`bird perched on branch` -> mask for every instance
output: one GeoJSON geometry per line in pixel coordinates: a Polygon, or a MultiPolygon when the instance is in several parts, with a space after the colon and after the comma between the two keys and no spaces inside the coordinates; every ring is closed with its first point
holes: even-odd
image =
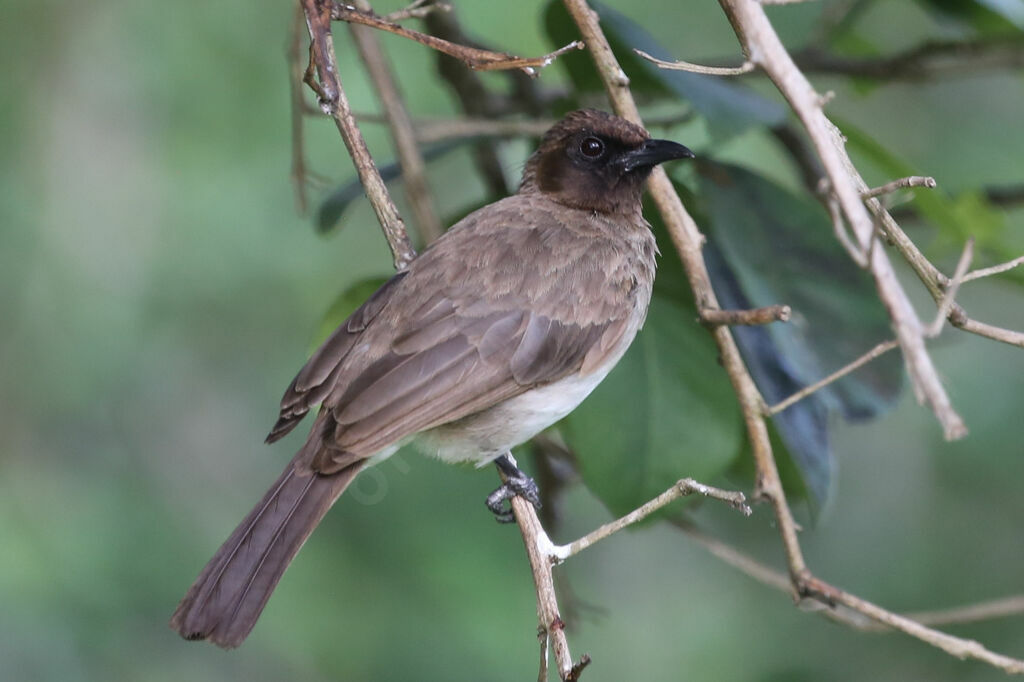
{"type": "Polygon", "coordinates": [[[249,634],[282,574],[325,513],[364,467],[374,465],[412,439],[425,451],[447,461],[496,462],[508,481],[487,499],[498,520],[513,520],[504,503],[518,493],[538,505],[536,486],[506,457],[510,450],[568,414],[596,387],[623,355],[645,319],[655,272],[656,243],[641,213],[641,185],[657,163],[694,156],[688,148],[670,141],[651,139],[643,128],[598,110],[574,111],[550,129],[526,164],[519,192],[466,216],[364,302],[315,352],[284,393],[278,420],[266,440],[272,443],[289,433],[315,405],[320,405],[307,440],[274,484],[203,569],[172,617],[171,626],[187,639],[208,639],[223,647],[236,647],[249,634]]]}

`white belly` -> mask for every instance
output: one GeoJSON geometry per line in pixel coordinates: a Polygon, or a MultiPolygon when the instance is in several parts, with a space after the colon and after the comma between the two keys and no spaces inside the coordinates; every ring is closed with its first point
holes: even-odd
{"type": "Polygon", "coordinates": [[[614,363],[609,363],[607,368],[582,377],[575,375],[519,395],[476,415],[423,432],[416,437],[414,442],[424,452],[450,462],[476,461],[480,466],[489,462],[565,417],[583,401],[609,372],[614,363]]]}

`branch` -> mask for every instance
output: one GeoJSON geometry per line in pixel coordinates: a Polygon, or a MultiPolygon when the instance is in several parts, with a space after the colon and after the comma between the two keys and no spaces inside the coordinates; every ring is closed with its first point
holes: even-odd
{"type": "Polygon", "coordinates": [[[769,416],[779,413],[801,400],[831,384],[892,349],[898,347],[898,341],[890,340],[879,344],[863,355],[842,368],[822,379],[800,390],[765,410],[765,414],[769,416]]]}
{"type": "Polygon", "coordinates": [[[330,4],[332,19],[352,23],[360,24],[401,36],[458,59],[474,70],[495,70],[520,69],[532,76],[540,69],[550,65],[560,55],[574,49],[582,49],[584,45],[577,40],[555,51],[537,58],[524,58],[509,54],[480,49],[458,44],[429,35],[408,29],[380,17],[371,11],[328,0],[321,0],[330,4]]]}
{"type": "Polygon", "coordinates": [[[940,333],[944,322],[952,307],[957,293],[973,257],[974,238],[970,237],[967,241],[963,252],[956,267],[954,275],[947,286],[945,294],[939,303],[936,318],[925,330],[926,336],[935,337],[940,333]]]}
{"type": "Polygon", "coordinates": [[[968,74],[983,70],[1018,69],[1024,66],[1024,42],[1019,35],[981,39],[972,41],[954,40],[929,41],[904,51],[889,56],[860,58],[838,56],[817,48],[807,48],[793,54],[793,59],[799,68],[805,72],[826,73],[886,80],[918,81],[929,79],[943,79],[951,76],[968,74]]]}
{"type": "MultiPolygon", "coordinates": [[[[679,481],[662,494],[622,517],[605,525],[567,545],[555,545],[544,530],[533,505],[518,495],[511,499],[512,508],[525,545],[536,590],[539,623],[538,636],[541,641],[541,664],[538,680],[546,680],[547,674],[548,650],[553,651],[560,678],[566,682],[579,679],[580,673],[590,662],[590,656],[584,655],[577,664],[573,661],[564,632],[565,624],[560,615],[552,571],[553,567],[596,543],[637,522],[678,499],[693,494],[698,494],[725,502],[748,517],[752,512],[743,493],[719,489],[688,478],[679,481]]],[[[506,454],[513,464],[517,464],[510,454],[506,454]]],[[[503,481],[506,477],[498,468],[503,481]]]]}
{"type": "Polygon", "coordinates": [[[936,188],[937,184],[934,178],[922,176],[910,176],[894,180],[878,187],[870,189],[861,196],[866,199],[892,193],[900,189],[914,187],[936,188]]]}
{"type": "MultiPolygon", "coordinates": [[[[538,636],[541,640],[541,667],[539,680],[546,678],[548,649],[553,651],[560,677],[563,681],[578,679],[580,671],[590,662],[589,656],[584,656],[577,665],[573,660],[564,631],[565,623],[560,617],[552,570],[559,553],[544,530],[531,503],[517,495],[511,498],[511,506],[522,536],[530,565],[536,591],[539,626],[538,636]]],[[[509,452],[508,457],[515,466],[515,461],[509,452]]],[[[503,483],[506,477],[502,474],[503,483]]]]}
{"type": "MultiPolygon", "coordinates": [[[[443,12],[449,12],[453,10],[452,5],[445,2],[437,2],[433,0],[417,0],[404,9],[389,13],[382,18],[386,21],[395,23],[410,18],[417,18],[421,19],[436,11],[443,12]]],[[[360,9],[368,10],[368,7],[360,7],[360,9]]]]}
{"type": "Polygon", "coordinates": [[[375,165],[355,120],[341,84],[332,38],[330,6],[323,0],[301,0],[310,37],[310,61],[303,80],[317,93],[321,109],[333,118],[340,133],[391,249],[395,267],[400,272],[416,257],[404,224],[375,165]]]}
{"type": "MultiPolygon", "coordinates": [[[[674,526],[706,549],[715,557],[758,582],[781,592],[792,593],[792,583],[787,575],[720,540],[704,533],[688,522],[677,519],[671,519],[674,526]]],[[[1006,597],[949,609],[922,611],[904,614],[908,618],[929,626],[975,623],[1024,614],[1024,595],[1011,595],[1006,597]]],[[[865,632],[892,632],[891,628],[869,619],[861,613],[841,605],[827,606],[821,604],[814,612],[828,619],[865,632]]]]}
{"type": "Polygon", "coordinates": [[[854,610],[885,626],[901,631],[944,651],[960,659],[970,658],[984,662],[1001,669],[1008,673],[1024,674],[1024,661],[992,652],[976,641],[956,637],[933,629],[908,617],[893,613],[876,605],[837,588],[808,574],[800,577],[797,584],[800,596],[815,598],[827,604],[838,604],[854,610]]]}
{"type": "Polygon", "coordinates": [[[1024,263],[1024,256],[1021,256],[1005,263],[998,265],[969,272],[962,279],[963,283],[1002,273],[1011,270],[1024,263]]]}
{"type": "Polygon", "coordinates": [[[699,313],[699,321],[706,326],[728,326],[745,325],[749,326],[769,324],[778,321],[785,322],[789,320],[791,315],[791,308],[787,305],[774,305],[755,309],[738,310],[701,309],[699,313]]]}
{"type": "MultiPolygon", "coordinates": [[[[425,164],[414,135],[411,121],[388,62],[375,33],[365,26],[351,25],[350,29],[357,48],[384,109],[404,181],[404,186],[423,242],[429,244],[444,232],[435,210],[425,174],[425,164]]],[[[369,6],[366,0],[354,0],[359,11],[370,12],[369,6]]]]}
{"type": "MultiPolygon", "coordinates": [[[[480,75],[465,67],[456,60],[442,53],[437,53],[437,68],[440,76],[453,90],[463,111],[470,117],[491,118],[499,114],[500,109],[493,94],[486,88],[480,75]]],[[[507,196],[510,190],[496,146],[490,141],[481,141],[473,146],[473,157],[474,163],[492,197],[497,198],[507,196]]],[[[463,32],[455,13],[432,14],[424,21],[428,30],[440,38],[463,44],[471,43],[463,32]]]]}
{"type": "Polygon", "coordinates": [[[746,61],[736,67],[722,67],[708,66],[682,61],[676,61],[672,62],[656,58],[644,51],[634,48],[634,52],[643,58],[655,64],[661,68],[669,70],[678,70],[707,75],[722,76],[733,76],[745,74],[755,69],[754,62],[746,61]]]}
{"type": "Polygon", "coordinates": [[[307,172],[304,145],[304,121],[306,105],[304,97],[303,80],[304,69],[301,64],[302,30],[304,14],[301,4],[296,4],[287,51],[287,59],[289,67],[290,120],[291,126],[291,153],[292,157],[290,173],[298,212],[304,216],[308,210],[307,181],[307,172]]]}
{"type": "Polygon", "coordinates": [[[746,503],[745,495],[740,492],[728,491],[699,483],[691,478],[684,478],[663,493],[640,507],[612,522],[606,524],[566,546],[555,548],[557,558],[560,562],[586,549],[603,539],[647,517],[656,511],[680,498],[694,494],[698,494],[724,502],[746,516],[751,516],[752,510],[746,503]]]}
{"type": "Polygon", "coordinates": [[[875,223],[864,204],[858,182],[863,182],[847,155],[839,132],[823,113],[820,97],[796,66],[776,34],[760,5],[752,0],[720,0],[747,56],[765,71],[796,112],[808,133],[821,161],[842,213],[858,241],[863,253],[868,254],[867,262],[880,297],[890,315],[918,401],[928,404],[939,421],[948,440],[961,439],[967,432],[966,426],[953,408],[925,346],[922,326],[884,251],[870,248],[875,236],[875,223]]]}

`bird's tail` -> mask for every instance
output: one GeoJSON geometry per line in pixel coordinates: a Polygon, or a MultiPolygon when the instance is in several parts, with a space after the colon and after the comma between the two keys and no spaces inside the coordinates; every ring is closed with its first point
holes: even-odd
{"type": "Polygon", "coordinates": [[[297,472],[294,460],[207,564],[181,601],[170,622],[171,627],[187,639],[208,639],[221,647],[232,648],[242,643],[253,627],[280,578],[307,538],[333,504],[352,481],[364,464],[359,462],[331,475],[297,472]]]}

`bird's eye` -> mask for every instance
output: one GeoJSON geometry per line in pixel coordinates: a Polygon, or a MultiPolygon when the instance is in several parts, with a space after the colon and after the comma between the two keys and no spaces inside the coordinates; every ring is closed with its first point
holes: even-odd
{"type": "Polygon", "coordinates": [[[583,155],[588,158],[594,159],[602,155],[605,149],[605,145],[599,138],[591,136],[584,139],[580,144],[580,150],[583,155]]]}

